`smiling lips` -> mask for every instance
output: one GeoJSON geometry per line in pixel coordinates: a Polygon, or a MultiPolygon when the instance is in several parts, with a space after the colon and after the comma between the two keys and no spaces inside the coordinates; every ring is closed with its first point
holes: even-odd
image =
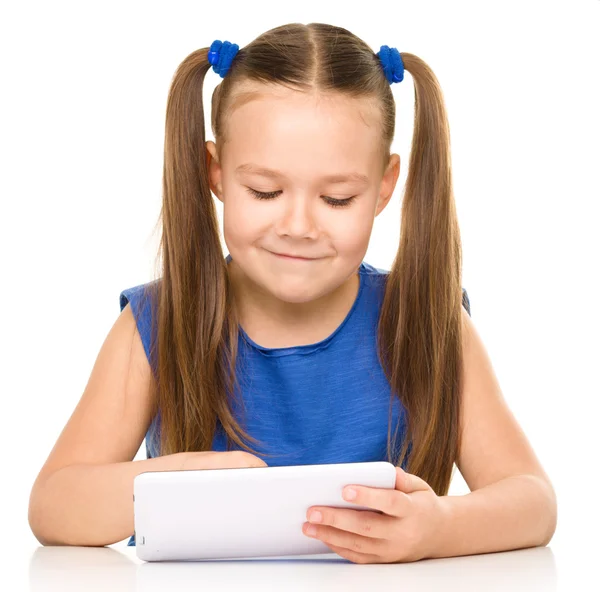
{"type": "Polygon", "coordinates": [[[317,260],[313,258],[299,257],[290,255],[275,253],[273,252],[274,255],[281,258],[290,260],[305,261],[310,261],[317,260]]]}

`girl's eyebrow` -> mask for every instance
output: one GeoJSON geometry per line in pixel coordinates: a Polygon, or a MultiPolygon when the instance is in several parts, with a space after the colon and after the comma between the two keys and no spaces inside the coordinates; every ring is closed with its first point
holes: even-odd
{"type": "MultiPolygon", "coordinates": [[[[270,169],[256,165],[252,163],[246,163],[239,166],[235,169],[235,173],[249,173],[277,179],[285,179],[285,175],[279,171],[270,169]]],[[[350,181],[368,184],[369,180],[367,176],[359,173],[350,173],[348,174],[336,174],[323,176],[322,180],[332,183],[341,183],[350,181]]]]}

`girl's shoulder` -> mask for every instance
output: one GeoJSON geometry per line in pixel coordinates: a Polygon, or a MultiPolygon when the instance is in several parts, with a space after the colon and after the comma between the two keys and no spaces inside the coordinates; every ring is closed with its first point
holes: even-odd
{"type": "Polygon", "coordinates": [[[381,269],[383,268],[378,268],[372,265],[365,261],[362,261],[359,272],[365,275],[367,275],[376,277],[380,277],[384,279],[389,275],[389,270],[381,269]]]}
{"type": "Polygon", "coordinates": [[[119,296],[121,313],[129,303],[130,308],[135,319],[137,328],[141,338],[148,360],[151,360],[152,338],[152,328],[156,318],[156,304],[157,300],[156,296],[160,280],[155,280],[137,285],[125,289],[121,291],[119,296]]]}
{"type": "Polygon", "coordinates": [[[156,292],[160,280],[154,280],[148,282],[136,285],[122,290],[119,295],[120,305],[121,312],[129,302],[129,304],[134,314],[150,307],[152,300],[155,300],[156,292]]]}
{"type": "MultiPolygon", "coordinates": [[[[384,286],[390,272],[389,270],[378,268],[364,261],[360,265],[360,273],[369,278],[373,282],[380,286],[384,286]]],[[[470,299],[466,290],[463,286],[462,291],[462,305],[471,317],[470,299]]]]}

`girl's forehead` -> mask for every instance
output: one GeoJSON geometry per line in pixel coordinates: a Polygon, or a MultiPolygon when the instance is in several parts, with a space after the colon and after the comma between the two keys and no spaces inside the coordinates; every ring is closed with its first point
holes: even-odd
{"type": "Polygon", "coordinates": [[[376,102],[373,97],[356,97],[338,92],[326,91],[314,88],[306,90],[300,90],[286,87],[282,85],[271,85],[252,83],[248,83],[234,91],[228,102],[230,111],[251,104],[260,107],[267,108],[277,104],[330,109],[342,107],[366,110],[364,109],[377,110],[376,102]]]}
{"type": "Polygon", "coordinates": [[[235,107],[229,108],[226,116],[231,129],[239,132],[246,131],[253,133],[260,131],[264,134],[270,131],[278,133],[290,132],[297,133],[305,128],[307,133],[312,129],[340,133],[380,137],[381,131],[381,114],[372,100],[362,97],[356,98],[333,93],[315,92],[301,92],[288,89],[264,89],[241,96],[235,107]]]}
{"type": "Polygon", "coordinates": [[[377,169],[380,158],[382,132],[381,114],[376,108],[372,99],[350,97],[339,94],[313,91],[301,92],[279,86],[256,85],[242,89],[238,106],[225,114],[225,136],[221,145],[227,155],[225,159],[230,165],[248,162],[272,162],[274,158],[282,162],[280,167],[291,167],[290,159],[298,165],[301,161],[310,171],[318,165],[325,165],[328,170],[357,171],[366,167],[365,163],[374,161],[373,167],[377,169]]]}

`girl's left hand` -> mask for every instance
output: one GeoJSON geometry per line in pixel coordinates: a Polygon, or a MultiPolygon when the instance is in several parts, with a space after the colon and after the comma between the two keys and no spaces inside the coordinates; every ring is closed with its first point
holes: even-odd
{"type": "Polygon", "coordinates": [[[308,509],[307,518],[310,522],[303,525],[303,533],[323,542],[339,555],[356,563],[390,563],[415,561],[428,557],[434,546],[444,519],[444,511],[440,498],[426,481],[397,467],[395,489],[376,488],[363,486],[348,486],[344,488],[344,500],[382,512],[315,506],[308,509]],[[322,516],[321,522],[312,522],[312,514],[317,510],[322,516]],[[356,491],[356,497],[350,500],[345,494],[351,488],[356,491]],[[314,535],[309,535],[308,528],[311,524],[316,530],[314,535]]]}

